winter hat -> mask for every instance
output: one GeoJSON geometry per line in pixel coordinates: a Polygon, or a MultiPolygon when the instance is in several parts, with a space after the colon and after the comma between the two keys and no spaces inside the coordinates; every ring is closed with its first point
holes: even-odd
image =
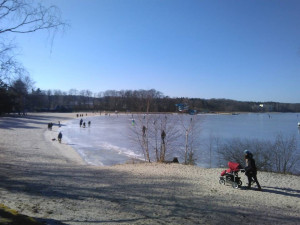
{"type": "Polygon", "coordinates": [[[253,155],[249,150],[245,150],[244,153],[246,155],[250,157],[254,156],[253,155]]]}

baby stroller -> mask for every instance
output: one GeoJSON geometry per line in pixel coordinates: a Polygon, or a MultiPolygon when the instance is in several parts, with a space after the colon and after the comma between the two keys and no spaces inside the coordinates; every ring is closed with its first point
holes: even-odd
{"type": "Polygon", "coordinates": [[[239,171],[244,172],[244,170],[239,163],[229,162],[228,161],[228,165],[229,169],[222,171],[219,181],[220,184],[224,184],[229,183],[231,184],[233,188],[238,188],[242,186],[242,182],[240,177],[238,175],[239,171]]]}

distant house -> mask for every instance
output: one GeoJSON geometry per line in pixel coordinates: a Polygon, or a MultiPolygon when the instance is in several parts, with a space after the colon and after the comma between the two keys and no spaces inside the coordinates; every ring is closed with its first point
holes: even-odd
{"type": "Polygon", "coordinates": [[[175,104],[175,105],[177,108],[179,112],[184,112],[188,110],[189,108],[189,106],[185,104],[181,103],[177,103],[179,104],[175,104]]]}
{"type": "Polygon", "coordinates": [[[252,106],[252,110],[254,111],[261,112],[270,112],[274,111],[274,106],[271,104],[256,104],[252,106]]]}

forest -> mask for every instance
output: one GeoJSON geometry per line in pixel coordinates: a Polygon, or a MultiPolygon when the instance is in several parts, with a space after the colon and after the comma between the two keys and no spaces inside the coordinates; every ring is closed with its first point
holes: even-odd
{"type": "Polygon", "coordinates": [[[11,82],[10,85],[0,80],[0,114],[11,113],[17,113],[21,114],[29,112],[66,112],[89,111],[148,112],[176,112],[211,113],[226,112],[230,113],[241,112],[300,112],[300,103],[292,104],[293,103],[263,102],[239,101],[227,99],[221,99],[183,98],[173,98],[165,95],[161,92],[154,89],[146,90],[107,90],[102,92],[94,93],[89,90],[80,90],[72,89],[67,92],[59,90],[44,90],[32,88],[32,82],[28,77],[22,78],[21,77],[11,82]]]}

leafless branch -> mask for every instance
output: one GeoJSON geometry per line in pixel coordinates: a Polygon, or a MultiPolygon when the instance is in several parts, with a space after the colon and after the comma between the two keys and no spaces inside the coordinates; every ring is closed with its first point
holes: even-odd
{"type": "Polygon", "coordinates": [[[14,49],[15,47],[11,43],[7,43],[8,37],[6,34],[12,33],[19,34],[30,33],[35,32],[41,30],[45,30],[49,31],[52,41],[57,31],[64,29],[67,25],[61,18],[61,13],[56,6],[45,7],[40,3],[36,3],[36,1],[28,0],[0,0],[0,80],[7,79],[16,75],[20,75],[23,73],[27,73],[23,66],[19,63],[15,57],[14,49]]]}
{"type": "Polygon", "coordinates": [[[61,13],[59,9],[55,6],[51,6],[47,8],[40,4],[35,4],[32,2],[24,0],[3,0],[0,4],[0,23],[3,26],[0,26],[0,34],[11,32],[12,33],[30,33],[35,32],[39,30],[45,30],[64,28],[67,24],[61,20],[61,13]]]}

